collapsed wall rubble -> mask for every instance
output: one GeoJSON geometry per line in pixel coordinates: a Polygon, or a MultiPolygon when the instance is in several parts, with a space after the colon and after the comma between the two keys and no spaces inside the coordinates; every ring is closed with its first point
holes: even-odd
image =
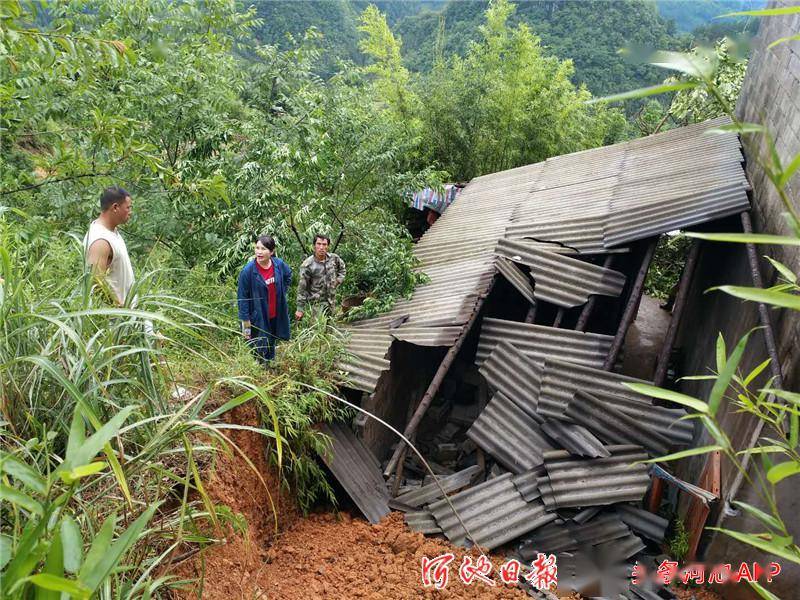
{"type": "MultiPolygon", "coordinates": [[[[625,336],[635,317],[658,235],[748,211],[749,204],[739,141],[735,133],[706,134],[725,122],[717,120],[617,145],[554,158],[538,164],[477,178],[422,238],[415,251],[430,281],[385,315],[350,326],[350,356],[341,367],[352,374],[351,385],[375,405],[407,402],[407,420],[396,424],[425,456],[427,466],[400,441],[392,448],[367,449],[351,428],[326,425],[334,440],[334,451],[323,458],[366,517],[375,522],[392,509],[404,511],[409,528],[430,535],[442,535],[457,545],[506,549],[508,555],[528,562],[540,552],[558,556],[559,584],[584,593],[591,588],[615,597],[656,598],[668,592],[629,585],[633,563],[654,567],[668,522],[643,506],[655,471],[645,462],[693,444],[694,430],[682,409],[657,404],[629,384],[662,382],[672,348],[663,348],[650,382],[618,373],[625,336]],[[393,377],[390,348],[398,341],[450,348],[421,398],[379,397],[379,381],[393,377]]],[[[679,287],[685,290],[692,275],[689,261],[679,287]]]]}

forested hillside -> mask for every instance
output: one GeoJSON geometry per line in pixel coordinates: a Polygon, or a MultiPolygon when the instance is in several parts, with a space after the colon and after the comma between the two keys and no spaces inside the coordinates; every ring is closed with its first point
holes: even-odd
{"type": "MultiPolygon", "coordinates": [[[[763,8],[766,4],[766,0],[656,0],[658,10],[662,17],[673,20],[679,32],[691,32],[700,27],[704,27],[712,24],[714,18],[726,13],[763,8]]],[[[739,19],[743,21],[747,19],[739,19]]]]}
{"type": "MultiPolygon", "coordinates": [[[[571,59],[575,65],[574,83],[584,83],[595,95],[605,95],[619,90],[652,85],[661,81],[663,73],[653,67],[631,64],[618,54],[619,49],[631,44],[652,48],[686,49],[694,37],[711,44],[725,35],[748,30],[755,22],[745,19],[713,20],[717,15],[761,4],[763,0],[662,0],[658,2],[651,0],[520,0],[510,23],[526,23],[541,40],[544,48],[562,60],[571,59]]],[[[428,73],[432,68],[437,55],[465,54],[470,42],[479,39],[483,15],[488,5],[488,0],[428,1],[385,0],[372,3],[385,14],[392,29],[402,39],[404,64],[413,72],[428,73]]],[[[301,12],[294,2],[265,2],[256,4],[264,23],[256,32],[263,42],[286,46],[286,31],[300,37],[310,25],[316,27],[323,35],[322,47],[326,50],[321,63],[325,74],[335,73],[339,58],[361,63],[363,56],[357,49],[357,19],[370,2],[360,0],[317,0],[303,3],[301,12]]]]}

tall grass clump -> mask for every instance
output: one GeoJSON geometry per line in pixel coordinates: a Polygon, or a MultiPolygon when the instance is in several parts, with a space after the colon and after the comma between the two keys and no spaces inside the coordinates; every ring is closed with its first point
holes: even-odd
{"type": "Polygon", "coordinates": [[[213,542],[220,534],[220,521],[230,518],[230,511],[214,506],[204,488],[203,471],[218,450],[239,451],[227,435],[227,429],[251,429],[272,439],[277,465],[281,464],[283,448],[273,395],[251,378],[228,375],[207,383],[188,397],[179,394],[168,364],[171,356],[189,357],[197,364],[223,360],[226,355],[216,342],[231,334],[207,318],[205,306],[155,287],[156,273],[145,274],[128,307],[108,306],[83,268],[80,247],[62,235],[39,244],[19,235],[23,225],[16,216],[0,215],[0,394],[3,418],[0,427],[0,498],[3,502],[0,565],[4,596],[16,598],[64,593],[77,597],[148,597],[161,587],[179,583],[157,575],[188,546],[213,542]],[[270,424],[269,428],[231,424],[222,418],[231,408],[256,399],[270,424]]]}

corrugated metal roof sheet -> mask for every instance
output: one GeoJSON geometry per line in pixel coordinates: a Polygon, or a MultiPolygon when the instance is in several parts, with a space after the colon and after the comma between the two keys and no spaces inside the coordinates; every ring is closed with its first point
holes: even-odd
{"type": "Polygon", "coordinates": [[[626,524],[616,515],[612,513],[602,513],[583,524],[567,524],[566,526],[569,530],[571,535],[576,541],[580,547],[592,546],[608,542],[615,539],[622,538],[630,534],[630,530],[626,524]]]}
{"type": "Polygon", "coordinates": [[[622,412],[609,403],[601,400],[591,394],[578,390],[570,401],[565,415],[576,423],[583,425],[607,443],[612,444],[636,444],[645,448],[654,456],[662,456],[668,454],[670,446],[670,440],[662,435],[660,431],[649,427],[636,418],[622,412]]]}
{"type": "Polygon", "coordinates": [[[541,427],[542,431],[562,448],[574,455],[594,458],[599,457],[609,456],[609,452],[603,445],[601,441],[588,430],[582,426],[553,419],[546,419],[541,427]]]}
{"type": "Polygon", "coordinates": [[[390,333],[393,338],[420,346],[444,346],[448,347],[454,344],[461,332],[462,327],[458,326],[446,327],[410,327],[402,326],[395,329],[390,329],[390,333]]]}
{"type": "Polygon", "coordinates": [[[491,388],[499,392],[517,404],[529,417],[538,422],[543,421],[537,412],[537,400],[539,392],[541,365],[529,358],[508,342],[500,341],[479,369],[491,388]]]}
{"type": "Polygon", "coordinates": [[[531,358],[540,359],[550,356],[566,361],[601,369],[613,341],[613,336],[569,330],[484,317],[476,357],[476,364],[481,364],[497,344],[502,340],[509,342],[517,349],[531,358]]]}
{"type": "Polygon", "coordinates": [[[650,481],[647,466],[643,464],[633,465],[635,461],[647,460],[647,454],[641,447],[629,445],[607,446],[611,453],[610,457],[590,459],[576,459],[565,451],[552,451],[544,454],[545,468],[548,474],[537,482],[546,507],[551,510],[569,507],[580,507],[612,504],[621,502],[641,500],[648,487],[650,481]]]}
{"type": "Polygon", "coordinates": [[[665,532],[669,522],[668,520],[644,509],[629,505],[623,504],[619,504],[616,508],[622,520],[632,529],[636,532],[650,539],[660,543],[664,541],[665,532]]]}
{"type": "Polygon", "coordinates": [[[520,493],[526,501],[530,501],[536,498],[539,498],[541,494],[538,490],[538,478],[545,474],[544,467],[538,467],[525,473],[514,476],[512,480],[520,493]]]}
{"type": "Polygon", "coordinates": [[[391,511],[388,505],[390,496],[381,472],[380,465],[375,457],[353,433],[348,426],[339,424],[324,424],[319,427],[321,432],[329,436],[331,442],[330,451],[319,455],[368,520],[372,523],[377,523],[391,511]]]}
{"type": "Polygon", "coordinates": [[[534,281],[534,295],[536,299],[545,300],[562,307],[569,308],[581,305],[588,301],[590,295],[598,295],[617,296],[621,293],[625,283],[625,276],[619,272],[569,257],[539,249],[523,242],[501,239],[495,249],[495,253],[514,262],[525,264],[531,268],[531,276],[534,281]]]}
{"type": "MultiPolygon", "coordinates": [[[[546,511],[540,500],[525,501],[512,481],[512,475],[507,473],[452,496],[450,500],[475,539],[473,541],[479,544],[485,549],[491,550],[555,519],[556,515],[546,511]]],[[[431,505],[430,509],[443,533],[452,543],[462,546],[466,545],[466,533],[447,502],[443,499],[431,505]]]]}
{"type": "Polygon", "coordinates": [[[469,484],[480,474],[482,470],[478,465],[474,465],[448,476],[439,478],[439,485],[434,482],[416,489],[407,492],[400,495],[394,499],[398,502],[416,508],[423,506],[442,497],[442,489],[447,493],[457,490],[469,484]]]}
{"type": "MultiPolygon", "coordinates": [[[[496,266],[490,257],[503,237],[525,250],[536,284],[533,295],[567,308],[584,303],[591,293],[618,295],[622,284],[618,274],[597,282],[597,267],[559,257],[562,252],[594,253],[659,233],[747,209],[746,185],[737,135],[703,135],[704,130],[724,123],[719,119],[616,145],[551,158],[544,162],[479,177],[470,182],[457,200],[419,240],[414,250],[431,282],[418,288],[409,300],[400,300],[389,314],[359,322],[352,326],[384,330],[397,318],[408,315],[407,327],[462,327],[469,319],[479,298],[488,292],[496,266]],[[567,278],[562,277],[574,264],[576,270],[567,278]]],[[[363,390],[374,391],[375,373],[361,379],[363,390]]],[[[373,347],[371,353],[380,353],[380,348],[373,347]]]]}
{"type": "Polygon", "coordinates": [[[595,550],[604,562],[610,563],[622,561],[645,549],[646,546],[640,538],[629,531],[626,536],[596,545],[595,550]]]}
{"type": "Polygon", "coordinates": [[[534,291],[530,278],[524,273],[512,262],[502,257],[497,257],[496,264],[498,272],[502,274],[531,304],[535,304],[534,291]]]}
{"type": "Polygon", "coordinates": [[[424,511],[410,512],[405,513],[404,519],[407,526],[414,531],[420,533],[429,535],[434,534],[441,533],[441,530],[437,524],[432,514],[427,510],[424,511]]]}
{"type": "Polygon", "coordinates": [[[594,396],[623,412],[637,419],[648,427],[668,437],[675,445],[691,443],[694,424],[678,420],[687,413],[681,409],[670,409],[653,405],[651,398],[637,393],[624,386],[623,382],[649,383],[648,382],[593,368],[548,358],[542,370],[537,409],[541,415],[559,419],[566,419],[566,408],[576,392],[590,390],[594,396]]]}
{"type": "Polygon", "coordinates": [[[532,469],[542,464],[542,452],[553,448],[543,435],[537,423],[512,401],[498,391],[492,398],[467,432],[468,437],[510,471],[518,474],[532,469]]]}
{"type": "Polygon", "coordinates": [[[349,387],[359,390],[369,392],[373,392],[383,372],[387,371],[390,367],[389,361],[375,354],[357,354],[350,351],[350,356],[346,356],[337,363],[338,368],[346,373],[349,387]]]}
{"type": "Polygon", "coordinates": [[[519,551],[525,560],[530,560],[535,558],[537,552],[548,553],[554,553],[578,549],[578,543],[572,535],[570,529],[562,524],[558,524],[550,523],[537,530],[531,535],[531,539],[523,543],[520,547],[519,551]]]}

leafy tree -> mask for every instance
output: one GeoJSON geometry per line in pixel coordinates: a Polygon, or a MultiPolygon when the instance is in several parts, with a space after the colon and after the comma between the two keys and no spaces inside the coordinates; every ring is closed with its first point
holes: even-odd
{"type": "MultiPolygon", "coordinates": [[[[678,91],[671,102],[669,113],[678,123],[685,124],[699,122],[725,114],[728,109],[736,104],[745,75],[747,63],[739,54],[735,43],[726,37],[717,43],[713,51],[696,48],[690,52],[691,60],[709,62],[715,64],[711,82],[715,91],[711,92],[709,86],[700,86],[678,91]]],[[[665,85],[689,80],[690,76],[667,78],[665,85]]]]}
{"type": "Polygon", "coordinates": [[[585,103],[592,95],[584,88],[576,89],[570,80],[573,70],[571,61],[561,61],[544,53],[539,40],[523,22],[514,28],[508,23],[516,8],[506,0],[500,0],[490,4],[480,29],[481,40],[471,43],[464,57],[456,55],[439,60],[431,73],[420,79],[418,95],[422,106],[419,118],[422,123],[422,152],[427,161],[440,165],[457,180],[467,180],[475,176],[540,161],[548,157],[608,143],[618,138],[624,129],[624,120],[618,111],[588,108],[585,103]]]}

